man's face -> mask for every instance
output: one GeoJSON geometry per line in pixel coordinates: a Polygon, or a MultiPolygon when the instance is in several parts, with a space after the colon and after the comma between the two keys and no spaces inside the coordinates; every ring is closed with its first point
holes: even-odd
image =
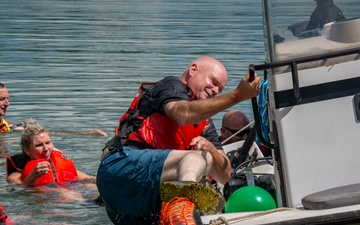
{"type": "Polygon", "coordinates": [[[6,114],[6,110],[7,108],[10,104],[9,100],[9,96],[8,92],[6,88],[1,88],[0,91],[0,117],[5,116],[6,114]]]}
{"type": "Polygon", "coordinates": [[[238,131],[242,129],[244,126],[235,129],[231,129],[225,126],[222,126],[221,131],[221,140],[222,142],[227,139],[231,136],[233,136],[232,138],[227,141],[226,144],[228,144],[236,142],[243,140],[246,140],[250,132],[250,128],[244,129],[243,131],[239,132],[238,131]],[[237,133],[234,137],[233,135],[236,133],[237,133]]]}
{"type": "Polygon", "coordinates": [[[211,70],[211,69],[204,68],[195,72],[193,72],[197,75],[193,75],[191,79],[188,81],[188,85],[191,87],[195,94],[198,100],[199,99],[205,99],[214,97],[220,93],[223,89],[226,84],[227,79],[227,75],[215,69],[211,70]]]}

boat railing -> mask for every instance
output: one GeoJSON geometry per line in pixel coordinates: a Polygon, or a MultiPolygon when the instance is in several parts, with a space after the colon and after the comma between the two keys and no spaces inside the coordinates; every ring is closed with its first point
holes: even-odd
{"type": "MultiPolygon", "coordinates": [[[[337,51],[329,53],[325,53],[311,56],[302,57],[294,59],[275,62],[262,64],[254,65],[253,64],[249,65],[249,71],[250,77],[253,77],[255,71],[260,70],[267,70],[286,66],[289,67],[292,75],[293,99],[295,104],[301,100],[301,94],[299,85],[298,70],[298,64],[306,63],[321,60],[327,60],[327,59],[356,54],[355,58],[360,60],[360,47],[356,48],[337,51]]],[[[273,149],[274,145],[266,140],[263,136],[261,130],[260,124],[262,123],[260,115],[258,110],[257,99],[253,97],[252,103],[255,125],[257,132],[258,137],[261,142],[267,147],[273,149]]],[[[275,74],[272,76],[278,76],[282,74],[275,74]]]]}

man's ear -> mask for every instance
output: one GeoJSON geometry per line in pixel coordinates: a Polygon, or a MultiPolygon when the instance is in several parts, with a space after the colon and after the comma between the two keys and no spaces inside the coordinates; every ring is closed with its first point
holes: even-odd
{"type": "Polygon", "coordinates": [[[199,69],[199,68],[196,64],[192,64],[189,69],[189,75],[192,76],[196,74],[196,73],[199,69]]]}
{"type": "Polygon", "coordinates": [[[220,130],[222,137],[225,132],[225,129],[222,127],[221,126],[220,130]]]}

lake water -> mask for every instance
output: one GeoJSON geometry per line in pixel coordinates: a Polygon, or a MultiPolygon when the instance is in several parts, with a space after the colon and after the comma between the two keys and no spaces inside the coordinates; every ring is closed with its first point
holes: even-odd
{"type": "MultiPolygon", "coordinates": [[[[249,63],[260,64],[264,62],[264,49],[262,29],[261,0],[226,0],[222,1],[208,0],[193,1],[187,0],[148,1],[142,0],[95,1],[91,0],[85,1],[1,0],[0,7],[0,81],[6,85],[10,93],[10,104],[5,119],[16,124],[28,118],[34,118],[44,125],[51,131],[83,131],[100,129],[108,133],[110,137],[80,136],[66,136],[56,135],[52,136],[55,146],[69,155],[75,162],[78,169],[88,174],[95,175],[98,167],[101,148],[112,135],[120,116],[126,110],[142,81],[156,81],[168,75],[180,76],[190,61],[198,56],[207,55],[217,58],[227,67],[229,78],[224,93],[235,87],[247,70],[249,63]]],[[[0,136],[0,201],[9,217],[15,218],[18,224],[110,224],[104,208],[96,205],[61,201],[53,194],[46,194],[39,195],[39,191],[6,184],[5,157],[20,152],[19,142],[20,132],[13,132],[0,136]]],[[[242,110],[253,120],[250,101],[245,101],[232,108],[242,110]]],[[[216,125],[219,130],[223,112],[213,117],[216,125]]],[[[73,188],[87,197],[91,196],[79,185],[73,188]]]]}

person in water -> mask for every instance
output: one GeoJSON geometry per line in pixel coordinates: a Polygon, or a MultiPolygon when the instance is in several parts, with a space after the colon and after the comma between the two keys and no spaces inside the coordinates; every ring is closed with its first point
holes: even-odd
{"type": "Polygon", "coordinates": [[[25,128],[22,135],[20,144],[22,149],[22,153],[12,156],[7,157],[6,162],[7,182],[11,184],[22,184],[26,186],[41,186],[53,183],[60,184],[72,183],[80,181],[89,182],[95,182],[96,176],[90,176],[76,169],[74,162],[64,153],[57,149],[55,149],[50,137],[49,133],[44,127],[37,123],[34,124],[28,124],[25,128]]]}
{"type": "Polygon", "coordinates": [[[10,106],[9,98],[9,94],[4,84],[0,83],[0,133],[9,132],[11,129],[12,125],[3,118],[6,114],[7,107],[10,106]]]}
{"type": "MultiPolygon", "coordinates": [[[[10,97],[7,89],[3,83],[0,83],[0,133],[4,133],[9,132],[15,130],[15,131],[22,130],[23,130],[26,123],[31,123],[31,119],[18,124],[13,124],[5,120],[3,117],[6,116],[6,111],[8,107],[10,104],[9,97],[10,97]]],[[[88,131],[68,132],[52,132],[52,134],[69,135],[77,134],[80,135],[88,135],[103,136],[107,136],[107,133],[101,130],[91,130],[93,131],[88,131]]]]}
{"type": "MultiPolygon", "coordinates": [[[[180,78],[169,76],[155,83],[143,83],[128,110],[120,119],[120,124],[116,136],[108,142],[104,148],[101,161],[97,175],[97,184],[99,192],[105,203],[108,216],[114,224],[168,224],[168,217],[176,214],[172,212],[168,213],[168,209],[180,199],[180,204],[185,203],[197,208],[201,212],[213,213],[223,209],[224,203],[215,191],[198,183],[202,177],[209,174],[215,179],[223,184],[230,180],[230,163],[221,146],[214,124],[209,118],[214,115],[244,100],[257,96],[260,84],[260,78],[256,75],[251,83],[249,75],[244,76],[235,89],[220,95],[227,82],[227,71],[222,63],[212,57],[204,56],[193,60],[185,70],[180,78]]],[[[190,209],[190,219],[194,214],[190,209]]]]}

